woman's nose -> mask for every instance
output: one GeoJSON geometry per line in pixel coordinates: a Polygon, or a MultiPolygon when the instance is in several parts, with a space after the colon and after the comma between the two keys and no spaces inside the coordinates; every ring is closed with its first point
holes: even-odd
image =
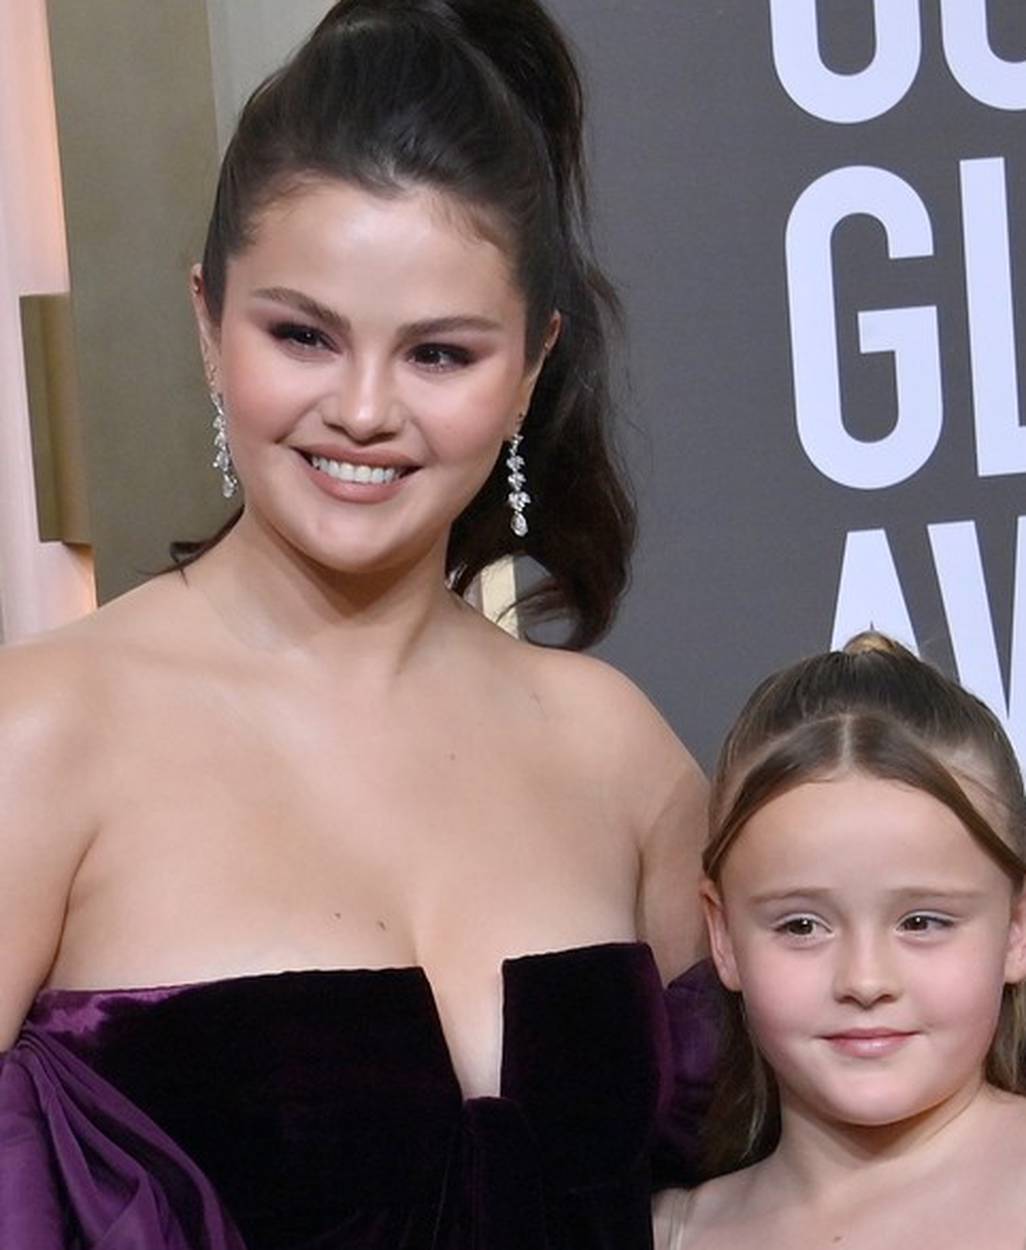
{"type": "Polygon", "coordinates": [[[383,364],[372,363],[345,368],[334,392],[321,407],[326,424],[343,432],[355,441],[364,442],[395,433],[402,425],[404,410],[387,366],[383,364]]]}

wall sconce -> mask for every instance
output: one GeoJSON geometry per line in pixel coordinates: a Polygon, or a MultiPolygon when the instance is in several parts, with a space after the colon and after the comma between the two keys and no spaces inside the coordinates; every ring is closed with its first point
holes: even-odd
{"type": "Polygon", "coordinates": [[[91,540],[83,438],[70,296],[64,294],[21,297],[19,301],[31,435],[39,539],[86,546],[91,540]]]}

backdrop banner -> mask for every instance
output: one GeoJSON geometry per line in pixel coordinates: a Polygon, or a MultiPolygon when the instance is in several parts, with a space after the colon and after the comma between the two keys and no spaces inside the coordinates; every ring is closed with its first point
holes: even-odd
{"type": "Polygon", "coordinates": [[[588,77],[601,250],[626,296],[630,321],[629,451],[641,504],[642,540],[633,589],[604,654],[642,683],[706,765],[745,694],[770,669],[838,642],[871,623],[896,635],[960,678],[998,712],[1022,756],[1026,749],[1026,432],[1022,425],[1021,276],[1026,252],[1026,4],[1007,0],[551,0],[582,52],[588,77]]]}

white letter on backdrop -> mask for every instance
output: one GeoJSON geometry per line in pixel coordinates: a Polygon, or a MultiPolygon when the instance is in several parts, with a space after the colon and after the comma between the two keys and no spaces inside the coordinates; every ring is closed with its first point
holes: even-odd
{"type": "Polygon", "coordinates": [[[977,452],[977,469],[980,476],[999,476],[1026,472],[1026,428],[1020,425],[1015,329],[1004,161],[1001,157],[961,161],[960,166],[968,319],[977,452]]]}
{"type": "Polygon", "coordinates": [[[850,531],[846,538],[831,640],[831,649],[839,649],[855,634],[865,629],[874,628],[900,641],[918,654],[918,647],[885,530],[850,531]]]}
{"type": "Polygon", "coordinates": [[[862,71],[852,74],[838,73],[825,66],[820,54],[816,0],[770,0],[772,51],[777,74],[786,92],[799,107],[816,117],[835,123],[859,123],[885,113],[902,99],[915,79],[921,56],[919,0],[873,0],[876,41],[874,60],[862,71]]]}
{"type": "Polygon", "coordinates": [[[898,402],[895,427],[884,438],[868,442],[853,438],[844,427],[839,368],[831,241],[835,226],[850,215],[869,214],[884,226],[891,259],[933,255],[932,227],[926,208],[914,189],[894,174],[875,167],[855,166],[834,170],[815,181],[798,199],[788,221],[785,241],[797,428],[804,451],[819,471],[840,484],[864,490],[891,486],[912,476],[929,459],[941,434],[943,408],[936,307],[930,306],[860,312],[858,320],[861,351],[894,353],[898,402]]]}
{"type": "Polygon", "coordinates": [[[982,699],[1002,722],[1022,763],[1026,761],[1026,707],[1023,688],[1026,640],[1026,516],[1017,521],[1017,540],[1014,574],[1012,629],[1008,694],[1006,699],[998,656],[984,572],[974,523],[970,521],[930,525],[928,529],[953,651],[960,682],[982,699]]]}
{"type": "Polygon", "coordinates": [[[1026,110],[1026,61],[1009,61],[995,55],[989,42],[986,0],[941,0],[941,21],[945,55],[953,75],[965,91],[981,103],[998,109],[1011,110],[1026,110]]]}

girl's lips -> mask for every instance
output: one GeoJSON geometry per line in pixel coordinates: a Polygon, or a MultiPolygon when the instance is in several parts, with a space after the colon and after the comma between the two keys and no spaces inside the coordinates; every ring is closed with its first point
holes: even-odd
{"type": "Polygon", "coordinates": [[[902,1048],[917,1033],[876,1029],[854,1029],[847,1032],[827,1035],[823,1039],[839,1052],[852,1058],[877,1058],[889,1056],[902,1048]]]}

